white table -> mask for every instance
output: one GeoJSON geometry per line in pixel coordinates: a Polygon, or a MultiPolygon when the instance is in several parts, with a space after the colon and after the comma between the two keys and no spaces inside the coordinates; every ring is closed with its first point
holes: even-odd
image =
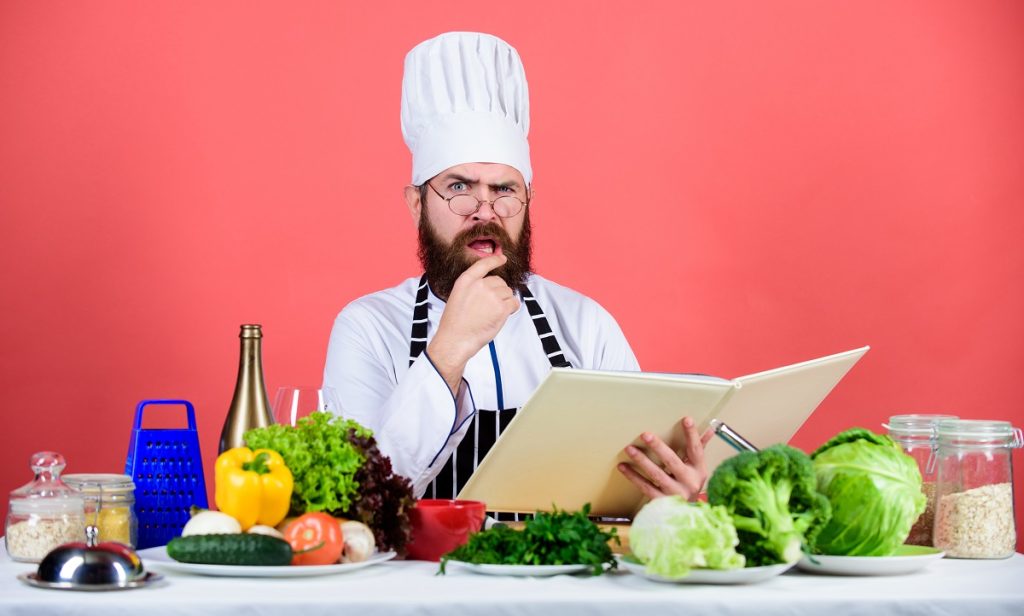
{"type": "Polygon", "coordinates": [[[125,616],[267,616],[275,614],[298,616],[433,615],[485,614],[495,616],[504,614],[613,615],[696,615],[774,614],[826,616],[898,614],[965,614],[985,616],[1024,614],[1024,555],[1001,561],[942,560],[915,574],[887,577],[831,577],[791,572],[766,582],[747,586],[664,585],[623,572],[599,577],[558,576],[553,578],[502,578],[450,571],[447,576],[435,576],[437,565],[421,562],[390,562],[354,572],[324,577],[263,579],[247,578],[219,578],[167,573],[161,586],[119,592],[72,592],[32,588],[15,579],[17,574],[34,570],[34,566],[10,561],[5,552],[0,554],[0,616],[88,615],[125,616]]]}

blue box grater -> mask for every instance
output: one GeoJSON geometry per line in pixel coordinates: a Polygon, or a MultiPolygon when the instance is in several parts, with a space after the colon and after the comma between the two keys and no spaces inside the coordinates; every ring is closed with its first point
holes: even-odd
{"type": "Polygon", "coordinates": [[[135,509],[138,522],[138,548],[142,549],[166,544],[180,533],[190,516],[190,508],[194,505],[205,509],[208,505],[193,404],[184,400],[142,400],[136,407],[133,429],[126,464],[126,472],[135,482],[135,509]],[[142,429],[143,415],[147,406],[186,406],[188,425],[186,429],[142,429]]]}

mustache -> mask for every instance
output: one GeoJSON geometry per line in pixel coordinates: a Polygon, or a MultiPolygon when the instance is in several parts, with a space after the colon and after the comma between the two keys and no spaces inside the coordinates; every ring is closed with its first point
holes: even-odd
{"type": "Polygon", "coordinates": [[[438,297],[447,300],[455,281],[475,260],[466,256],[466,246],[473,240],[480,237],[486,237],[498,243],[507,259],[506,263],[489,273],[499,277],[514,289],[523,287],[532,269],[531,227],[528,209],[524,214],[524,221],[518,240],[513,240],[506,230],[494,221],[479,224],[456,234],[449,244],[438,237],[427,216],[421,216],[418,227],[419,244],[417,253],[432,289],[438,297]]]}
{"type": "Polygon", "coordinates": [[[483,236],[490,238],[498,242],[504,250],[514,246],[514,244],[507,232],[501,226],[494,222],[487,222],[465,230],[456,235],[452,243],[457,246],[463,246],[474,239],[483,236]]]}

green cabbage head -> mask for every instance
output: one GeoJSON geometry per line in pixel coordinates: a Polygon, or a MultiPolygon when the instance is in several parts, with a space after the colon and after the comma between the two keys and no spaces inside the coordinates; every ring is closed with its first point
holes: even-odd
{"type": "Polygon", "coordinates": [[[858,556],[890,556],[906,539],[913,524],[925,509],[926,499],[922,491],[922,479],[917,463],[890,438],[861,428],[854,428],[836,435],[812,454],[818,489],[831,502],[832,518],[815,538],[814,551],[819,554],[858,556]]]}
{"type": "Polygon", "coordinates": [[[743,568],[745,558],[734,550],[738,542],[737,533],[730,515],[725,508],[704,503],[690,503],[678,496],[666,496],[651,501],[638,512],[630,528],[629,541],[634,556],[644,564],[648,573],[671,579],[682,579],[694,568],[730,569],[743,568]]]}

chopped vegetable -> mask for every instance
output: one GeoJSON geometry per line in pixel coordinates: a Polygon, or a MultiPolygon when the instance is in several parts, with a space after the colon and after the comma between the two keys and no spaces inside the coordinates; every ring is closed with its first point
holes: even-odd
{"type": "Polygon", "coordinates": [[[739,539],[731,518],[726,508],[705,503],[690,503],[678,496],[668,496],[655,499],[643,507],[634,518],[629,533],[630,547],[633,554],[646,568],[647,572],[668,579],[680,579],[688,575],[692,568],[725,569],[736,569],[744,566],[745,560],[735,549],[739,539]]]}
{"type": "Polygon", "coordinates": [[[407,510],[413,505],[412,487],[407,479],[393,473],[390,460],[379,452],[371,432],[354,421],[342,419],[325,412],[315,412],[297,421],[297,426],[274,425],[248,431],[243,435],[248,446],[278,451],[293,474],[294,482],[290,513],[296,515],[308,512],[325,512],[337,517],[358,520],[373,529],[377,545],[403,553],[410,534],[407,510]]]}
{"type": "Polygon", "coordinates": [[[591,508],[588,503],[582,510],[574,513],[559,511],[556,507],[552,513],[537,512],[533,518],[525,522],[523,530],[515,530],[503,525],[470,535],[468,542],[441,557],[439,573],[444,574],[447,561],[452,560],[478,564],[554,565],[565,564],[586,564],[593,575],[601,575],[606,565],[611,569],[616,568],[616,562],[608,542],[612,540],[619,542],[615,529],[608,532],[603,531],[587,517],[591,508]]]}
{"type": "Polygon", "coordinates": [[[282,457],[278,452],[268,449],[251,450],[247,447],[236,447],[223,452],[217,459],[215,465],[215,501],[219,509],[237,519],[245,531],[256,524],[271,526],[278,524],[288,513],[293,484],[293,478],[282,457]]]}
{"type": "Polygon", "coordinates": [[[344,545],[344,540],[338,520],[325,513],[307,513],[291,521],[284,532],[285,539],[292,548],[294,555],[291,562],[294,565],[327,565],[339,562],[344,545]]]}
{"type": "Polygon", "coordinates": [[[191,517],[182,530],[181,536],[188,536],[218,534],[228,534],[241,533],[242,529],[238,520],[223,512],[193,508],[191,517]]]}
{"type": "Polygon", "coordinates": [[[830,509],[828,500],[817,492],[815,474],[809,457],[803,451],[779,443],[758,452],[743,452],[726,460],[717,467],[708,483],[708,502],[714,505],[723,505],[731,515],[739,537],[738,551],[746,557],[747,566],[759,566],[780,563],[791,563],[799,560],[805,544],[810,545],[829,519],[830,509]]]}
{"type": "Polygon", "coordinates": [[[839,434],[824,444],[812,454],[818,490],[831,501],[832,518],[814,541],[814,551],[821,554],[856,556],[890,556],[908,538],[911,527],[926,507],[926,498],[922,490],[922,478],[917,463],[890,438],[861,428],[853,428],[839,434]]]}

